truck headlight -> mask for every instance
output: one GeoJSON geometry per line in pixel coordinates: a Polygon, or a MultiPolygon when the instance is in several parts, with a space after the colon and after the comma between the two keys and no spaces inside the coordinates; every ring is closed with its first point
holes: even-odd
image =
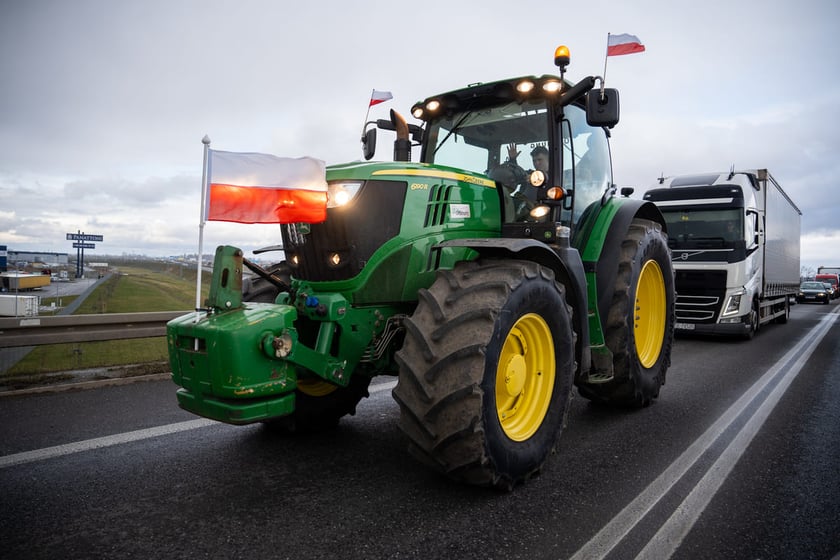
{"type": "Polygon", "coordinates": [[[722,316],[728,316],[737,314],[740,308],[741,300],[743,293],[737,293],[729,296],[725,304],[722,314],[722,316]]]}
{"type": "Polygon", "coordinates": [[[362,186],[362,182],[337,182],[328,184],[328,195],[327,208],[341,207],[349,203],[356,195],[362,186]]]}

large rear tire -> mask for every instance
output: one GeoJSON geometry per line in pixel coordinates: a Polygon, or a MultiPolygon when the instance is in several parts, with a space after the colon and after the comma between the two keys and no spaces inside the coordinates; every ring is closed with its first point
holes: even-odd
{"type": "Polygon", "coordinates": [[[659,223],[636,218],[632,221],[622,245],[612,302],[607,319],[605,338],[606,345],[613,355],[613,379],[602,383],[581,383],[578,391],[588,399],[614,405],[634,407],[646,406],[659,395],[660,387],[664,384],[672,350],[675,315],[674,277],[666,237],[659,223]]]}
{"type": "Polygon", "coordinates": [[[459,263],[452,270],[442,271],[429,290],[420,290],[417,310],[406,322],[405,343],[396,356],[400,368],[398,384],[392,392],[401,409],[399,426],[409,439],[410,452],[456,481],[508,489],[536,474],[554,449],[565,422],[574,372],[574,334],[563,285],[555,281],[553,271],[532,262],[509,260],[459,263]]]}
{"type": "MultiPolygon", "coordinates": [[[[357,404],[369,394],[367,390],[371,379],[361,375],[354,375],[347,388],[342,388],[317,378],[299,378],[295,394],[295,410],[291,415],[264,421],[264,425],[273,431],[288,433],[302,432],[307,433],[335,428],[342,416],[355,414],[357,404]]],[[[279,286],[259,276],[253,276],[243,282],[243,301],[274,303],[280,292],[279,286]]],[[[267,271],[278,280],[289,286],[291,281],[291,268],[285,261],[270,266],[267,271]]]]}

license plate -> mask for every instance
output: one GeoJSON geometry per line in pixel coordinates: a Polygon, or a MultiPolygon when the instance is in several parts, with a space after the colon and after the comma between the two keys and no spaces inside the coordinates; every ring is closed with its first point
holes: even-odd
{"type": "Polygon", "coordinates": [[[675,329],[684,330],[693,330],[695,329],[695,325],[690,323],[680,323],[678,322],[674,324],[675,328],[675,329]]]}

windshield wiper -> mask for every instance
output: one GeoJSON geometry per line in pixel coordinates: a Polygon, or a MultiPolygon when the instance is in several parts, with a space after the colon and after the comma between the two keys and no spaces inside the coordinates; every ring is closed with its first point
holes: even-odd
{"type": "Polygon", "coordinates": [[[473,111],[468,111],[457,121],[453,127],[447,134],[434,150],[433,155],[436,155],[437,151],[443,146],[453,133],[457,132],[464,124],[467,118],[473,114],[473,111]]]}

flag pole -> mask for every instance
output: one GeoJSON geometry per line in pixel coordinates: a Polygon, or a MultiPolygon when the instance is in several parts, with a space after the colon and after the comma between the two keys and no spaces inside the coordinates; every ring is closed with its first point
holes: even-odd
{"type": "Polygon", "coordinates": [[[607,63],[609,56],[609,44],[610,34],[608,31],[607,39],[607,43],[605,51],[605,60],[601,83],[601,93],[603,98],[603,91],[605,86],[605,82],[607,69],[607,63]]]}
{"type": "Polygon", "coordinates": [[[197,264],[196,297],[196,310],[201,309],[201,287],[202,275],[203,253],[203,235],[206,218],[206,206],[208,170],[209,148],[211,141],[208,135],[205,135],[201,141],[204,146],[203,153],[202,186],[201,189],[201,201],[199,227],[198,255],[197,264]]]}
{"type": "Polygon", "coordinates": [[[375,92],[375,88],[373,88],[371,93],[371,97],[370,98],[369,103],[363,123],[362,138],[364,138],[365,134],[365,129],[369,115],[371,104],[370,100],[372,100],[375,92]]]}

